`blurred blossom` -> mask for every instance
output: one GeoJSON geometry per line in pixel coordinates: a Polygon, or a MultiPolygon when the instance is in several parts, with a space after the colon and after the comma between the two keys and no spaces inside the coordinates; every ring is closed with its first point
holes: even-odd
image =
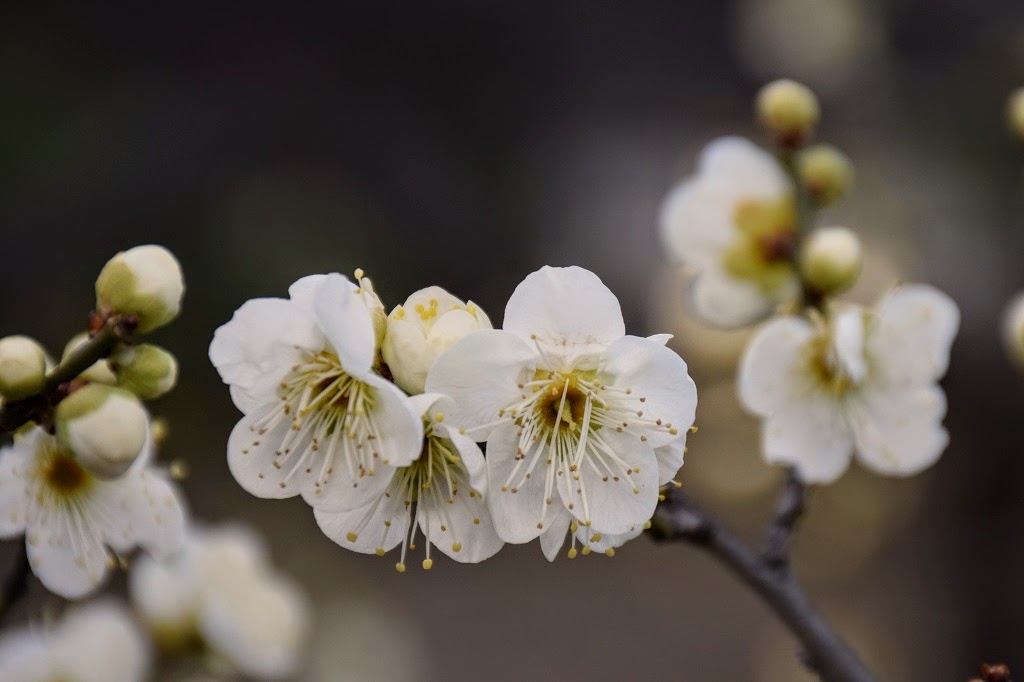
{"type": "Polygon", "coordinates": [[[309,603],[297,586],[270,565],[261,541],[249,531],[233,526],[194,529],[183,552],[172,561],[161,563],[146,557],[137,562],[130,575],[129,588],[135,607],[161,649],[170,654],[179,654],[198,643],[208,651],[209,662],[214,668],[224,667],[261,680],[289,679],[299,668],[309,627],[309,603]]]}
{"type": "Polygon", "coordinates": [[[805,81],[814,87],[824,90],[834,89],[869,66],[881,51],[885,28],[872,2],[856,0],[742,0],[736,8],[734,45],[742,61],[752,74],[759,78],[776,77],[783,74],[805,81]]]}
{"type": "Polygon", "coordinates": [[[120,605],[110,601],[97,601],[71,610],[53,628],[35,629],[29,628],[7,632],[0,640],[0,678],[6,682],[42,682],[52,680],[64,682],[140,682],[147,678],[151,655],[146,640],[127,610],[120,605]]]}
{"type": "Polygon", "coordinates": [[[1007,307],[1003,315],[1002,326],[1003,339],[1007,353],[1011,359],[1020,366],[1024,368],[1024,292],[1017,294],[1007,307]]]}

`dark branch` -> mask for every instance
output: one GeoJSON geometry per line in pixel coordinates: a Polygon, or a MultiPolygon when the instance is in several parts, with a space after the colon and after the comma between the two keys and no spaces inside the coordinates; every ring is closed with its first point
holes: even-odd
{"type": "Polygon", "coordinates": [[[52,370],[46,379],[43,389],[37,394],[7,404],[0,408],[0,431],[11,433],[29,421],[34,420],[42,423],[52,408],[68,391],[67,385],[96,362],[108,356],[117,343],[126,339],[133,332],[137,322],[132,318],[110,318],[104,322],[95,334],[62,363],[52,370]]]}
{"type": "MultiPolygon", "coordinates": [[[[755,553],[720,523],[701,509],[691,498],[680,491],[670,490],[653,518],[650,532],[657,541],[684,540],[711,553],[763,598],[801,643],[804,652],[803,661],[826,682],[873,682],[874,678],[853,652],[838,636],[813,606],[788,569],[771,564],[755,553]]],[[[789,513],[794,522],[798,514],[789,513]]],[[[787,545],[789,531],[785,533],[787,545]]]]}
{"type": "Polygon", "coordinates": [[[794,529],[805,508],[805,486],[794,468],[789,468],[786,472],[785,481],[775,509],[775,516],[768,528],[762,553],[762,558],[765,564],[778,569],[788,567],[790,547],[794,529]]]}
{"type": "Polygon", "coordinates": [[[27,591],[30,572],[30,567],[25,543],[21,541],[14,565],[2,586],[0,593],[0,625],[9,616],[14,607],[27,591]]]}

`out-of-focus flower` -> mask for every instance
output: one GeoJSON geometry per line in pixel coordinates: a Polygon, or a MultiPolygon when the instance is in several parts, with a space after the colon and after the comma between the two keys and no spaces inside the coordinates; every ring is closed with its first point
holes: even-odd
{"type": "Polygon", "coordinates": [[[109,366],[116,377],[118,384],[144,400],[151,400],[161,396],[173,389],[177,381],[178,367],[176,358],[164,349],[152,344],[141,344],[124,347],[113,354],[109,361],[109,366]]]}
{"type": "Polygon", "coordinates": [[[846,155],[832,145],[820,144],[800,151],[797,158],[797,167],[801,183],[805,186],[811,199],[819,206],[830,205],[848,193],[853,182],[854,171],[852,163],[846,155]]]}
{"type": "Polygon", "coordinates": [[[1024,86],[1015,90],[1008,99],[1007,106],[1007,119],[1011,130],[1017,135],[1024,139],[1024,86]]]}
{"type": "Polygon", "coordinates": [[[1024,368],[1024,292],[1020,292],[1007,307],[1003,315],[1003,335],[1005,345],[1010,358],[1024,368]]]}
{"type": "Polygon", "coordinates": [[[151,655],[146,641],[132,617],[122,606],[108,601],[96,601],[69,611],[55,627],[45,630],[25,629],[8,633],[0,641],[0,678],[6,682],[44,682],[58,680],[62,682],[140,682],[148,677],[151,655]]]}
{"type": "Polygon", "coordinates": [[[378,498],[389,484],[395,467],[406,466],[419,456],[423,435],[421,419],[402,391],[373,370],[378,352],[371,313],[364,301],[364,291],[339,274],[309,276],[297,281],[289,289],[290,299],[266,298],[248,301],[215,334],[209,354],[243,416],[228,439],[228,463],[235,478],[250,494],[266,498],[286,498],[301,494],[310,505],[340,512],[359,508],[378,498]]]}
{"type": "Polygon", "coordinates": [[[54,437],[36,426],[0,452],[0,537],[9,538],[24,534],[32,571],[49,590],[67,598],[80,598],[95,590],[103,581],[112,565],[108,548],[121,554],[139,545],[160,558],[179,550],[184,538],[184,514],[177,490],[143,456],[120,478],[107,480],[96,477],[81,466],[73,453],[62,447],[54,437]]]}
{"type": "Polygon", "coordinates": [[[420,456],[409,465],[395,470],[390,484],[380,497],[364,508],[346,512],[316,511],[316,519],[322,530],[343,548],[380,555],[402,543],[401,557],[396,566],[400,572],[405,570],[406,551],[419,530],[424,537],[426,545],[423,567],[429,569],[432,565],[430,554],[432,544],[453,559],[465,563],[477,563],[495,554],[503,544],[496,533],[484,497],[487,487],[487,470],[482,452],[474,441],[448,425],[446,411],[452,409],[451,400],[436,394],[421,394],[410,398],[416,409],[424,415],[424,442],[420,456]]]}
{"type": "Polygon", "coordinates": [[[678,440],[693,423],[697,392],[682,359],[657,340],[626,336],[619,302],[595,274],[577,267],[544,268],[528,276],[515,290],[505,309],[505,329],[477,331],[455,343],[436,361],[427,378],[426,390],[450,396],[454,401],[449,420],[477,440],[487,440],[488,501],[499,536],[507,542],[522,543],[540,536],[546,556],[554,558],[573,519],[597,533],[625,533],[649,520],[657,503],[660,476],[657,450],[678,440]]]}
{"type": "Polygon", "coordinates": [[[167,324],[177,317],[184,292],[184,281],[180,265],[172,253],[164,247],[156,245],[143,245],[119,253],[106,263],[96,281],[97,309],[101,312],[138,316],[138,331],[145,333],[167,324]]]}
{"type": "Polygon", "coordinates": [[[448,347],[461,338],[474,331],[493,328],[489,318],[473,301],[465,303],[439,287],[433,286],[420,290],[408,297],[404,305],[397,306],[388,317],[387,328],[382,350],[384,360],[398,385],[411,394],[422,393],[428,371],[438,356],[448,347]]]}
{"type": "Polygon", "coordinates": [[[663,240],[672,258],[696,270],[693,293],[696,312],[705,320],[717,326],[734,327],[749,324],[767,315],[781,302],[791,299],[799,290],[798,278],[792,266],[793,251],[796,245],[796,220],[792,186],[776,159],[747,140],[735,136],[713,140],[701,153],[696,174],[680,182],[668,195],[663,205],[660,220],[663,240]]]}
{"type": "Polygon", "coordinates": [[[767,84],[758,92],[755,103],[755,111],[759,120],[775,137],[778,142],[786,146],[797,146],[810,136],[818,122],[820,115],[820,108],[815,94],[803,84],[789,79],[779,79],[767,84]]]}
{"type": "Polygon", "coordinates": [[[881,474],[904,476],[915,474],[934,463],[948,444],[948,434],[941,424],[946,412],[946,397],[937,383],[947,370],[950,347],[959,326],[959,309],[948,296],[926,285],[904,285],[885,295],[875,310],[847,309],[816,325],[797,317],[784,317],[769,322],[752,341],[742,360],[739,377],[740,398],[749,411],[763,418],[763,451],[767,461],[794,465],[807,483],[829,483],[845,472],[854,451],[865,466],[881,474]]]}
{"type": "Polygon", "coordinates": [[[309,606],[306,598],[292,582],[273,570],[258,539],[246,530],[230,526],[194,530],[190,535],[184,550],[171,561],[160,562],[145,557],[135,564],[129,578],[129,590],[137,611],[159,646],[170,654],[200,643],[217,662],[226,662],[233,669],[255,679],[273,680],[290,678],[296,674],[309,628],[309,606]]]}
{"type": "Polygon", "coordinates": [[[860,273],[863,263],[863,251],[860,240],[852,230],[844,227],[826,227],[816,229],[808,236],[802,246],[799,262],[804,284],[811,290],[823,296],[835,295],[852,287],[860,273]]]}
{"type": "Polygon", "coordinates": [[[39,343],[27,336],[16,335],[0,338],[0,396],[7,400],[14,401],[39,392],[44,386],[47,367],[46,353],[39,343]]]}
{"type": "Polygon", "coordinates": [[[73,392],[58,404],[55,414],[57,438],[62,448],[73,454],[77,462],[91,474],[105,478],[117,477],[126,472],[144,451],[149,433],[149,420],[145,410],[138,398],[126,390],[101,384],[90,384],[73,392]]]}

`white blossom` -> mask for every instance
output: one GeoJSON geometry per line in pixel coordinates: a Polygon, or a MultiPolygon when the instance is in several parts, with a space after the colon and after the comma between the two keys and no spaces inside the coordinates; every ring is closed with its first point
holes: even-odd
{"type": "Polygon", "coordinates": [[[378,345],[364,286],[358,288],[340,274],[306,276],[289,287],[290,299],[265,298],[248,301],[217,331],[210,347],[210,358],[231,390],[233,401],[244,414],[228,440],[228,464],[240,486],[260,498],[285,498],[300,494],[315,507],[339,511],[357,509],[376,499],[389,483],[395,467],[406,466],[419,455],[423,433],[420,417],[401,390],[375,372],[378,345]]]}
{"type": "Polygon", "coordinates": [[[1007,307],[1003,315],[1002,326],[1004,344],[1011,359],[1020,366],[1024,366],[1024,292],[1016,295],[1007,307]]]}
{"type": "Polygon", "coordinates": [[[946,412],[946,397],[937,383],[947,369],[950,347],[959,327],[959,309],[948,296],[926,285],[903,285],[886,294],[873,311],[848,307],[825,321],[812,322],[798,317],[781,317],[770,322],[754,337],[741,362],[738,391],[746,409],[763,418],[762,447],[767,461],[793,465],[807,483],[832,482],[846,470],[854,450],[863,465],[881,474],[908,476],[933,465],[948,443],[948,434],[941,424],[946,412]]]}
{"type": "Polygon", "coordinates": [[[454,401],[450,421],[477,440],[487,440],[488,500],[499,536],[507,542],[522,543],[542,535],[544,548],[561,546],[572,519],[598,533],[623,534],[651,517],[657,503],[659,486],[671,465],[659,467],[657,451],[681,439],[694,420],[696,390],[682,359],[664,346],[664,337],[653,339],[626,336],[619,302],[595,274],[577,267],[561,268],[545,267],[525,278],[507,303],[503,330],[480,330],[455,343],[438,359],[428,375],[426,390],[450,396],[454,401]]]}
{"type": "Polygon", "coordinates": [[[397,306],[388,317],[386,334],[382,350],[383,358],[392,374],[396,383],[410,394],[422,393],[428,371],[438,356],[453,343],[473,331],[492,328],[491,322],[482,309],[471,301],[465,303],[439,287],[434,286],[420,290],[409,296],[404,305],[397,306]]]}
{"type": "Polygon", "coordinates": [[[414,545],[417,532],[423,535],[426,547],[423,568],[432,567],[431,546],[436,547],[451,558],[464,563],[477,563],[495,554],[503,545],[495,530],[485,501],[487,470],[482,452],[474,441],[448,425],[446,412],[452,408],[451,400],[436,394],[420,394],[410,399],[424,419],[424,438],[421,455],[409,465],[395,470],[389,485],[375,500],[364,508],[346,512],[316,511],[316,518],[322,530],[343,548],[381,555],[401,543],[401,555],[396,567],[404,572],[407,548],[414,545]]]}
{"type": "Polygon", "coordinates": [[[0,537],[9,538],[24,534],[31,569],[49,590],[67,598],[80,598],[99,588],[113,563],[111,552],[124,553],[139,545],[157,557],[166,557],[178,550],[183,542],[185,517],[178,492],[162,473],[150,465],[148,455],[139,458],[126,473],[115,479],[99,479],[82,467],[71,452],[63,448],[56,439],[38,427],[34,427],[11,445],[0,450],[0,537]]]}
{"type": "Polygon", "coordinates": [[[70,610],[57,625],[49,629],[28,628],[7,633],[0,640],[0,679],[9,682],[139,682],[147,678],[151,655],[144,637],[129,613],[118,604],[108,601],[96,601],[70,610]]]}
{"type": "Polygon", "coordinates": [[[195,530],[190,535],[184,551],[170,561],[139,560],[130,575],[129,590],[137,611],[161,648],[171,653],[199,641],[210,651],[210,664],[227,666],[252,678],[264,680],[289,679],[297,673],[310,625],[309,603],[297,586],[271,567],[261,542],[247,530],[232,525],[195,530]]]}
{"type": "Polygon", "coordinates": [[[775,158],[746,140],[736,137],[723,137],[709,143],[700,156],[696,174],[680,182],[665,199],[660,218],[662,237],[671,257],[694,271],[693,295],[695,310],[706,322],[725,327],[741,326],[766,316],[781,302],[791,299],[799,290],[799,281],[791,262],[795,244],[795,211],[791,185],[775,158]]]}

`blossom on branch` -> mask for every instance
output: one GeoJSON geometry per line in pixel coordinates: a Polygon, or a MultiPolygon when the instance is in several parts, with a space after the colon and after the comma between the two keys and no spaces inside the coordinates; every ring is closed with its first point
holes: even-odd
{"type": "Polygon", "coordinates": [[[927,285],[903,285],[888,293],[872,311],[853,307],[843,309],[826,320],[783,316],[766,324],[751,342],[740,364],[739,395],[746,409],[763,418],[762,445],[766,460],[795,466],[804,482],[827,483],[836,480],[846,469],[854,451],[863,465],[883,475],[909,476],[934,464],[948,443],[948,434],[942,424],[946,409],[945,395],[937,383],[947,370],[950,348],[959,326],[959,309],[947,295],[927,285]]]}
{"type": "Polygon", "coordinates": [[[481,330],[462,338],[441,355],[427,376],[426,389],[453,398],[450,422],[478,441],[487,441],[488,501],[499,537],[510,543],[524,543],[541,536],[546,555],[553,559],[573,521],[598,533],[623,534],[645,523],[654,512],[662,479],[656,450],[680,440],[694,420],[697,393],[684,361],[660,341],[626,335],[619,302],[595,274],[578,267],[560,268],[546,267],[528,276],[516,289],[506,307],[503,330],[481,330]]]}

